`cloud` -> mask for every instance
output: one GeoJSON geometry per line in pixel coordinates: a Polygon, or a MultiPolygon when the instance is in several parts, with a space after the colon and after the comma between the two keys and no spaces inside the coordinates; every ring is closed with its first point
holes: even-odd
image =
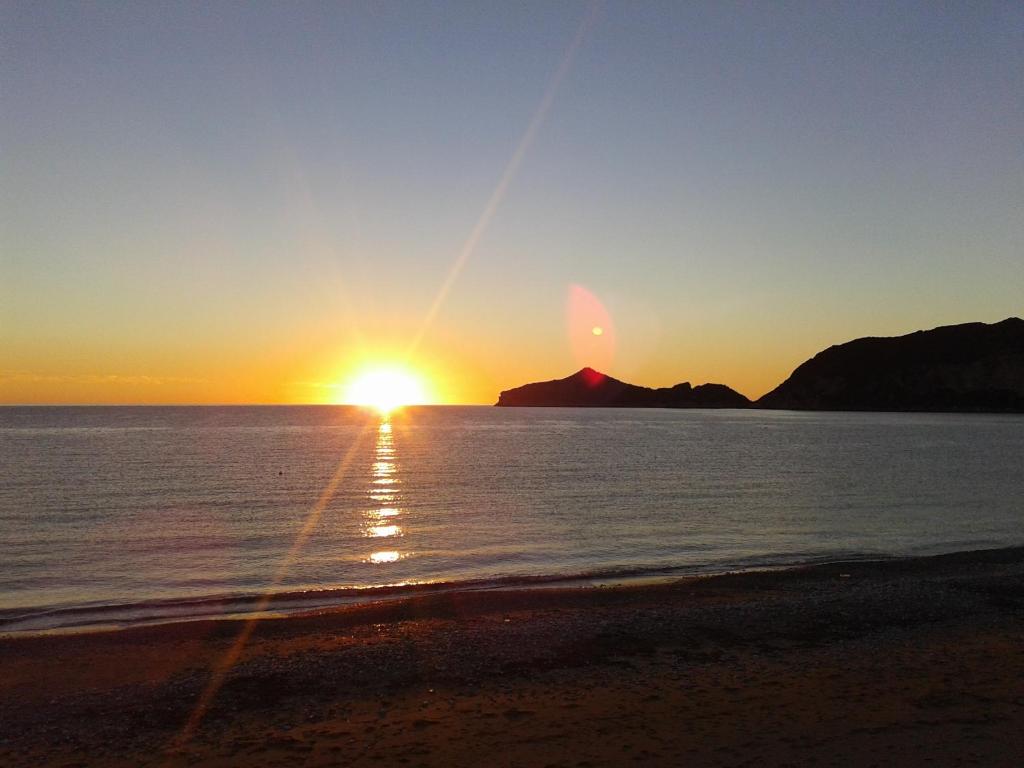
{"type": "Polygon", "coordinates": [[[196,384],[209,383],[209,380],[189,377],[155,376],[139,374],[77,374],[73,375],[63,374],[51,374],[26,371],[0,371],[0,384],[20,383],[25,384],[53,384],[162,386],[184,384],[196,384]]]}

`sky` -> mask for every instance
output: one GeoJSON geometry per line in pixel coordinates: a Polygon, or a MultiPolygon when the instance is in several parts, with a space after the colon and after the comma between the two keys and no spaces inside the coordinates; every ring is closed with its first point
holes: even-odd
{"type": "Polygon", "coordinates": [[[422,375],[437,403],[492,403],[501,389],[564,376],[587,364],[639,385],[722,382],[753,398],[765,393],[821,348],[853,338],[1024,315],[1024,5],[1015,2],[687,3],[623,2],[61,3],[5,1],[0,7],[0,403],[333,403],[358,369],[384,363],[404,364],[422,375]]]}

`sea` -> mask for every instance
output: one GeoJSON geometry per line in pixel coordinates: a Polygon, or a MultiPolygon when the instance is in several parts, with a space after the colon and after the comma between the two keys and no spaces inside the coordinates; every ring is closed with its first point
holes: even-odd
{"type": "Polygon", "coordinates": [[[0,407],[0,633],[73,631],[160,622],[312,611],[346,603],[394,599],[418,592],[603,584],[834,561],[893,558],[1024,544],[1024,415],[838,413],[735,410],[407,407],[387,415],[347,406],[199,407],[0,407]]]}

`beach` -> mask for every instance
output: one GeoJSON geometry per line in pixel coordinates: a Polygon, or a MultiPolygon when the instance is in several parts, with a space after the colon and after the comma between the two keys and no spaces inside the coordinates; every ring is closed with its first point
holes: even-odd
{"type": "Polygon", "coordinates": [[[1024,2],[882,3],[550,2],[79,2],[7,0],[0,7],[2,184],[0,226],[0,768],[700,768],[1024,766],[1024,153],[1024,2]]]}
{"type": "Polygon", "coordinates": [[[1020,765],[1024,744],[1024,547],[889,561],[843,563],[621,586],[468,591],[418,596],[279,619],[199,621],[100,632],[0,638],[0,762],[4,765],[427,765],[587,766],[616,765],[1020,765]]]}

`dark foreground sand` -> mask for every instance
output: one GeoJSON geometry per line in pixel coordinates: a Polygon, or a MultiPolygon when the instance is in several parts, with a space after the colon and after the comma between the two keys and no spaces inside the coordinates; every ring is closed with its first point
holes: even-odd
{"type": "Polygon", "coordinates": [[[246,624],[232,621],[190,623],[88,635],[0,639],[0,765],[168,765],[637,766],[1024,765],[1024,548],[895,562],[850,564],[692,580],[669,585],[452,594],[258,623],[195,731],[181,736],[198,700],[246,624]]]}

